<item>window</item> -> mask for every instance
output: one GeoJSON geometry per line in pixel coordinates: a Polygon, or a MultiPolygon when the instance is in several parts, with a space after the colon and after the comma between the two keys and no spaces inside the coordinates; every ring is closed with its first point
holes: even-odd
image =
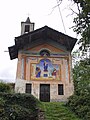
{"type": "Polygon", "coordinates": [[[50,52],[48,50],[44,49],[45,50],[41,50],[40,53],[41,56],[50,56],[50,52]]]}
{"type": "Polygon", "coordinates": [[[29,25],[25,25],[25,32],[29,32],[30,28],[30,26],[29,25]]]}
{"type": "Polygon", "coordinates": [[[32,84],[28,84],[27,82],[26,87],[26,93],[30,93],[31,95],[31,92],[32,84]]]}
{"type": "Polygon", "coordinates": [[[63,84],[58,84],[58,95],[64,95],[63,84]]]}

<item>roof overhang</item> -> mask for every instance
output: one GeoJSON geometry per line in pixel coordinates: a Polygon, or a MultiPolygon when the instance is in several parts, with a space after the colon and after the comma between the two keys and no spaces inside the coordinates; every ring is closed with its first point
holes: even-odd
{"type": "Polygon", "coordinates": [[[52,42],[56,42],[58,45],[63,46],[65,47],[67,51],[71,52],[77,40],[76,38],[73,38],[69,36],[55,30],[47,26],[45,26],[41,28],[33,31],[26,34],[20,35],[22,36],[15,37],[15,45],[14,45],[10,47],[8,47],[9,51],[10,57],[11,60],[17,58],[18,56],[18,51],[23,49],[24,48],[29,45],[33,45],[35,42],[38,46],[38,44],[42,44],[48,42],[46,43],[50,43],[50,39],[52,42]]]}

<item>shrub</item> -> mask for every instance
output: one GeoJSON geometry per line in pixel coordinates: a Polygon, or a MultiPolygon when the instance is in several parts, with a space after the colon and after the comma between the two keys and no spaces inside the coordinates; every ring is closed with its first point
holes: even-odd
{"type": "Polygon", "coordinates": [[[0,85],[0,92],[7,92],[7,93],[11,92],[11,86],[8,84],[1,82],[0,85]]]}
{"type": "Polygon", "coordinates": [[[0,116],[1,120],[36,120],[37,118],[38,112],[38,108],[37,110],[38,106],[37,105],[39,102],[35,97],[29,94],[22,94],[16,93],[18,94],[12,93],[0,93],[0,98],[1,100],[0,105],[1,103],[0,110],[0,116]]]}
{"type": "Polygon", "coordinates": [[[84,120],[90,120],[90,95],[86,96],[88,95],[82,95],[84,96],[79,95],[81,96],[74,95],[70,97],[69,96],[69,100],[68,103],[67,103],[71,110],[75,112],[78,116],[84,120]]]}

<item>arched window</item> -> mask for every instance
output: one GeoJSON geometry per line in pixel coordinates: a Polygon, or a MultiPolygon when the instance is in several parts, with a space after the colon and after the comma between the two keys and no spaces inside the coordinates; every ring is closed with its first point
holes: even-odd
{"type": "Polygon", "coordinates": [[[44,49],[45,50],[41,50],[40,53],[41,56],[48,56],[46,57],[50,56],[50,52],[48,50],[44,49]]]}

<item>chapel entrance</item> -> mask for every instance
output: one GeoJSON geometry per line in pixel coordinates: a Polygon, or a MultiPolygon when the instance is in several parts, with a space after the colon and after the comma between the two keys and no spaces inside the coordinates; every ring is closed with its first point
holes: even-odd
{"type": "Polygon", "coordinates": [[[50,102],[50,84],[40,84],[40,101],[46,102],[50,102]]]}

